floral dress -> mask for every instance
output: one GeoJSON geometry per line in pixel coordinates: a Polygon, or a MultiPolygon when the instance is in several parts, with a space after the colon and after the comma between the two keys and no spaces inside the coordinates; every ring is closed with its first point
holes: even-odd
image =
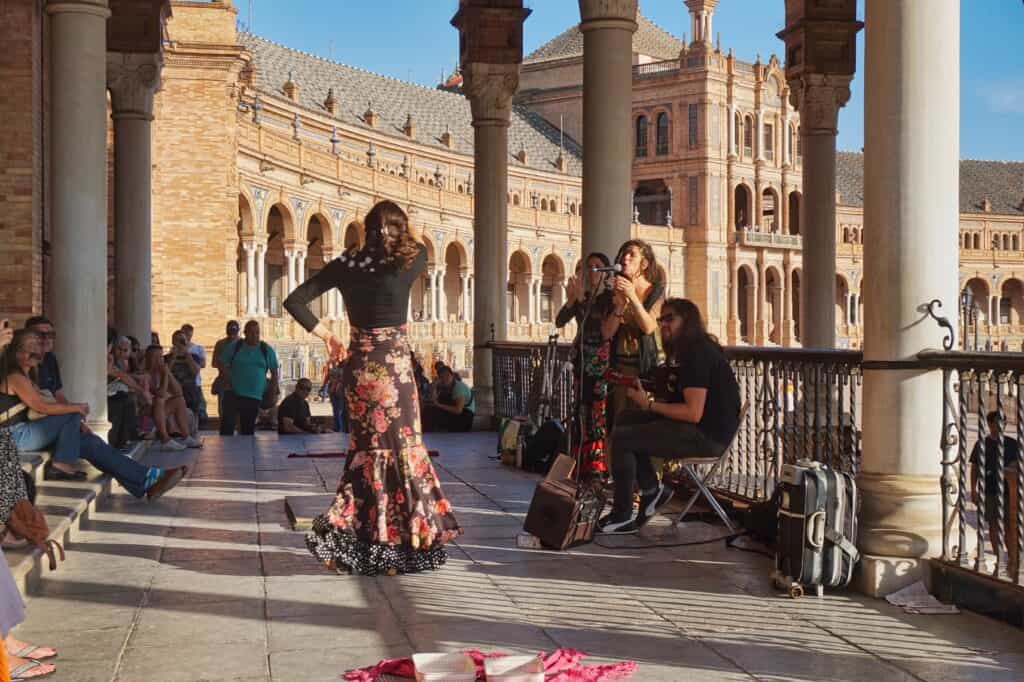
{"type": "Polygon", "coordinates": [[[441,567],[448,557],[443,545],[462,533],[443,492],[421,437],[420,405],[405,321],[409,287],[425,266],[425,249],[407,271],[395,271],[355,250],[332,262],[291,294],[285,305],[308,330],[317,324],[305,305],[331,287],[340,287],[353,323],[348,356],[343,375],[344,394],[348,404],[350,441],[346,466],[329,510],[315,519],[305,541],[311,553],[330,568],[367,575],[417,572],[441,567]]]}

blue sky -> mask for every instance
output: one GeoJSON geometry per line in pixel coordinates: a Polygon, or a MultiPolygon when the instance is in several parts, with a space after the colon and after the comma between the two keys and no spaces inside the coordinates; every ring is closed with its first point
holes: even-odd
{"type": "MultiPolygon", "coordinates": [[[[450,72],[457,60],[457,32],[448,24],[459,2],[453,0],[254,0],[254,27],[257,34],[291,47],[373,71],[427,85],[436,85],[442,69],[450,72]]],[[[961,0],[961,157],[1024,161],[1024,3],[1020,0],[961,0]]],[[[784,51],[775,34],[783,25],[783,0],[721,0],[715,14],[714,31],[721,34],[723,49],[732,47],[739,58],[753,60],[759,51],[764,59],[784,51]]],[[[533,12],[525,24],[525,49],[528,53],[579,20],[577,0],[526,0],[533,12]]],[[[851,100],[841,114],[838,147],[845,150],[860,150],[863,145],[863,77],[858,73],[851,100]]],[[[640,0],[643,13],[679,38],[689,26],[684,0],[640,0]]],[[[235,0],[242,24],[249,20],[249,0],[235,0]]],[[[863,32],[859,37],[858,71],[863,67],[863,32]]]]}

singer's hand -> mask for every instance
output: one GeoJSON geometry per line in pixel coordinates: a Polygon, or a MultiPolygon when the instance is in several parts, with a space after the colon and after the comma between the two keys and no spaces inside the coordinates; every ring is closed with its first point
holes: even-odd
{"type": "Polygon", "coordinates": [[[628,277],[618,276],[614,278],[613,286],[615,291],[622,294],[624,296],[629,300],[635,302],[637,299],[637,295],[634,283],[628,277]]]}
{"type": "Polygon", "coordinates": [[[578,279],[574,276],[570,276],[567,281],[566,288],[566,292],[567,300],[571,302],[578,302],[582,300],[583,296],[581,287],[578,279]]]}

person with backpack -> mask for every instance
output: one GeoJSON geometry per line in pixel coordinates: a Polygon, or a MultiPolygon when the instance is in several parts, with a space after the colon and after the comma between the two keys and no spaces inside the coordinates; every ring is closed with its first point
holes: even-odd
{"type": "Polygon", "coordinates": [[[237,422],[239,435],[253,435],[261,404],[269,407],[276,402],[279,389],[279,368],[276,353],[270,345],[260,339],[260,327],[257,321],[251,320],[246,323],[243,332],[244,338],[225,345],[217,362],[223,378],[223,409],[219,433],[223,436],[233,436],[237,422]]]}

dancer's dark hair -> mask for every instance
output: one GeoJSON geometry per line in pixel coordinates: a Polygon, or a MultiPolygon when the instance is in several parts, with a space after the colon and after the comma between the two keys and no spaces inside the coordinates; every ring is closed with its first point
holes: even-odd
{"type": "Polygon", "coordinates": [[[384,200],[374,205],[364,219],[365,231],[365,243],[364,250],[369,255],[379,260],[392,263],[400,270],[407,270],[418,255],[420,247],[410,234],[408,228],[408,216],[395,202],[384,200]]]}

